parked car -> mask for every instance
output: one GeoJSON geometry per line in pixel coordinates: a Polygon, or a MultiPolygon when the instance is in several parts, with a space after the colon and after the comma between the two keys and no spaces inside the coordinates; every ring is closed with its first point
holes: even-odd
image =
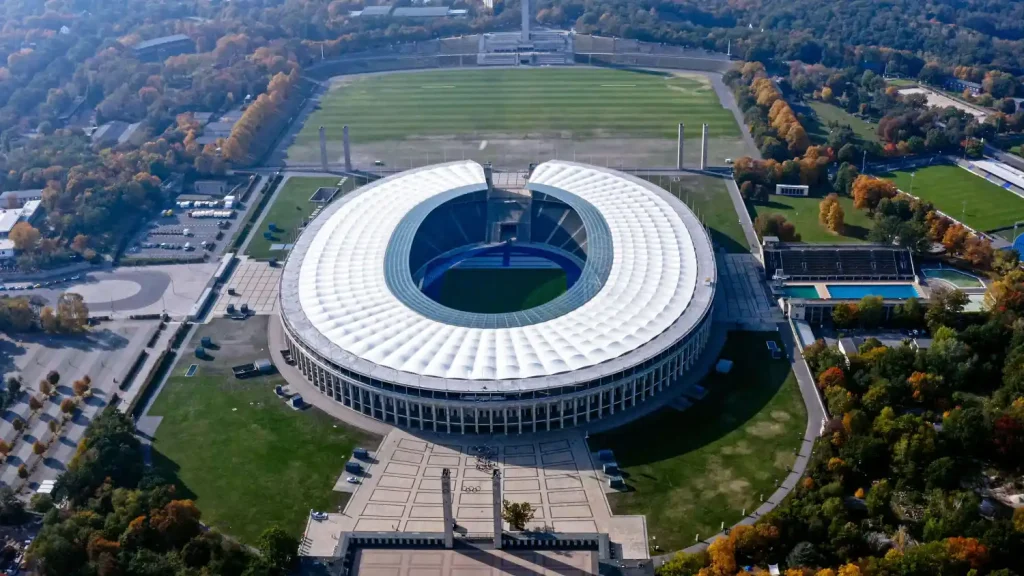
{"type": "Polygon", "coordinates": [[[358,484],[360,480],[353,476],[349,476],[346,478],[346,482],[352,484],[358,484]]]}
{"type": "Polygon", "coordinates": [[[317,512],[315,511],[310,513],[313,520],[319,521],[323,521],[328,519],[327,513],[323,512],[317,512]]]}

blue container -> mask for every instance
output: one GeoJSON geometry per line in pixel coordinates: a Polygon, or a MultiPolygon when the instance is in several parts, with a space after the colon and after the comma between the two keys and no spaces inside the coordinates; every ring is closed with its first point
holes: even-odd
{"type": "Polygon", "coordinates": [[[303,400],[301,396],[300,395],[296,395],[291,398],[291,402],[293,406],[294,407],[299,408],[303,406],[303,400]]]}
{"type": "Polygon", "coordinates": [[[350,461],[345,464],[345,471],[352,473],[361,473],[363,467],[359,463],[350,461]]]}
{"type": "Polygon", "coordinates": [[[355,448],[353,454],[354,457],[363,460],[369,460],[369,454],[367,450],[363,448],[355,448]]]}
{"type": "Polygon", "coordinates": [[[605,449],[598,451],[598,459],[602,462],[614,462],[615,458],[612,450],[608,449],[605,449]]]}

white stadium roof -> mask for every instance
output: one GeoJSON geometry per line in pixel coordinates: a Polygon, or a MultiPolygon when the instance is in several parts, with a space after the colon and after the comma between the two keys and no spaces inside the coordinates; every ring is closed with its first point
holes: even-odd
{"type": "Polygon", "coordinates": [[[715,273],[710,241],[694,215],[662,190],[646,182],[612,170],[562,161],[549,161],[535,168],[527,187],[542,191],[556,188],[591,204],[606,222],[613,248],[606,280],[586,302],[550,319],[506,328],[474,328],[438,321],[411,307],[388,288],[385,266],[386,253],[401,222],[418,206],[486,188],[483,166],[467,160],[406,171],[366,186],[329,207],[301,235],[288,260],[282,281],[281,304],[285,320],[316,353],[371,377],[405,382],[418,387],[471,388],[480,380],[501,380],[515,390],[544,385],[541,378],[602,365],[602,371],[628,368],[638,361],[619,364],[614,361],[658,339],[658,346],[647,355],[653,356],[686,334],[711,306],[715,273]]]}

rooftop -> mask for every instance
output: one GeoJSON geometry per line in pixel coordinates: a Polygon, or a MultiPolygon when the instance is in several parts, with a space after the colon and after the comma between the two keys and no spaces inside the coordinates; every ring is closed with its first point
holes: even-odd
{"type": "Polygon", "coordinates": [[[645,359],[631,356],[641,348],[652,355],[679,340],[703,317],[714,291],[715,269],[709,241],[696,217],[682,204],[652,184],[612,170],[568,162],[550,161],[538,166],[526,186],[532,191],[553,195],[577,208],[588,227],[588,259],[581,278],[568,292],[542,306],[518,313],[501,326],[489,326],[490,314],[470,317],[434,303],[420,292],[395,290],[413,282],[405,258],[417,225],[433,207],[460,195],[487,189],[482,166],[469,160],[407,171],[373,183],[329,206],[301,235],[289,257],[282,280],[281,301],[287,323],[321,354],[368,375],[424,387],[450,389],[479,389],[472,381],[499,380],[510,390],[552,386],[545,379],[523,380],[594,367],[595,374],[573,374],[573,378],[595,377],[626,368],[645,359]],[[604,257],[598,245],[607,245],[604,257]],[[405,277],[395,276],[404,267],[405,277]]]}
{"type": "Polygon", "coordinates": [[[448,7],[443,6],[431,7],[403,7],[395,8],[392,14],[396,17],[444,17],[448,15],[448,7]]]}
{"type": "Polygon", "coordinates": [[[184,34],[176,34],[174,35],[164,36],[140,42],[133,46],[134,50],[139,51],[174,43],[187,41],[191,43],[191,38],[184,34]]]}

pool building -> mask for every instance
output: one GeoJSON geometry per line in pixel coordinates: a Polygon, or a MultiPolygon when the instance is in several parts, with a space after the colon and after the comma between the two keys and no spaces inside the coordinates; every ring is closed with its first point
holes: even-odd
{"type": "Polygon", "coordinates": [[[927,287],[918,283],[913,257],[909,250],[889,245],[813,245],[784,243],[773,237],[765,237],[762,247],[762,258],[765,265],[765,273],[773,294],[785,313],[793,319],[817,323],[830,318],[833,309],[839,302],[858,302],[866,296],[877,296],[882,298],[887,317],[894,308],[912,297],[926,301],[928,296],[927,287]]]}

